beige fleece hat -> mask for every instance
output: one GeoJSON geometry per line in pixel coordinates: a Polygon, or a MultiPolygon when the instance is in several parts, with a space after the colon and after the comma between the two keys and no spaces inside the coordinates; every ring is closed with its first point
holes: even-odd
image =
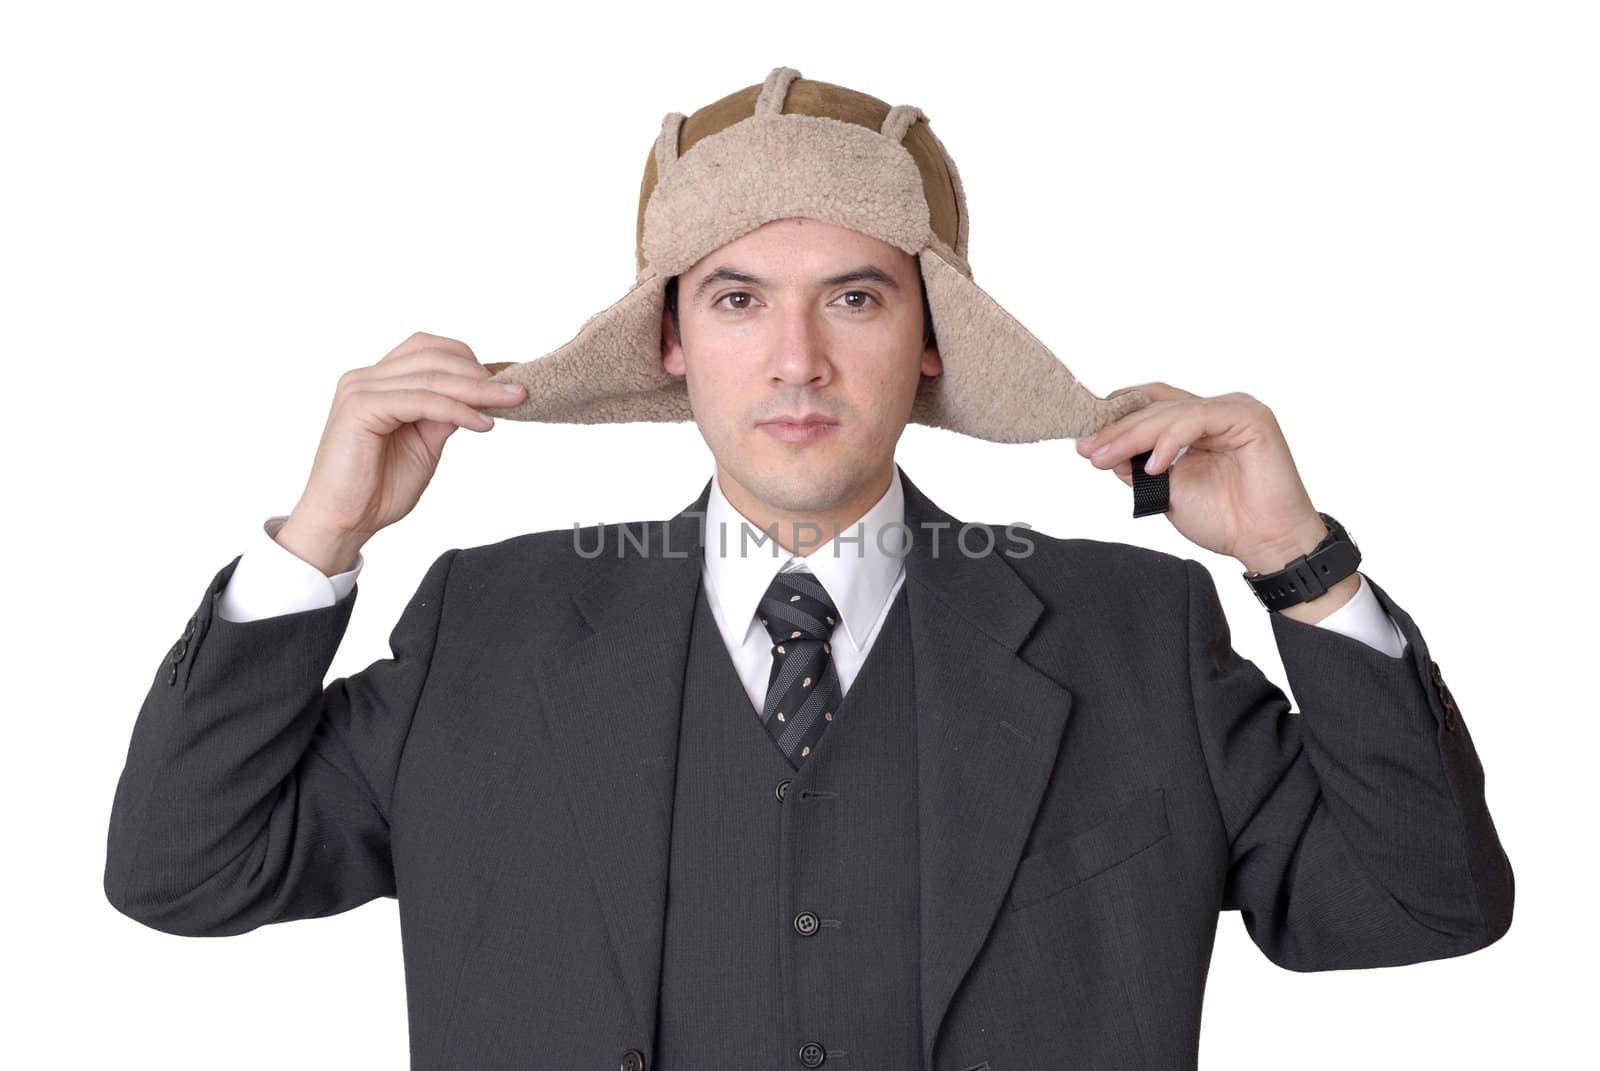
{"type": "Polygon", "coordinates": [[[481,410],[501,419],[573,423],[691,421],[685,378],[664,371],[661,356],[662,313],[667,283],[709,253],[770,221],[792,217],[811,218],[855,229],[918,258],[944,373],[921,379],[910,420],[990,441],[1012,443],[1082,437],[1151,401],[1132,389],[1107,400],[1088,391],[1052,352],[973,281],[967,254],[968,222],[965,195],[955,164],[917,106],[889,104],[851,89],[803,78],[795,68],[777,67],[765,79],[688,115],[667,113],[645,167],[638,215],[635,283],[620,299],[589,319],[569,342],[534,361],[488,364],[494,381],[522,384],[528,391],[519,404],[481,410]]]}

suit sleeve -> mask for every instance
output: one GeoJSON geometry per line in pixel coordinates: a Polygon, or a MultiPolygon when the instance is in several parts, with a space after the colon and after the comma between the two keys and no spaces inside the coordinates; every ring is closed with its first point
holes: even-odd
{"type": "Polygon", "coordinates": [[[1398,626],[1379,603],[1371,585],[1358,571],[1359,585],[1357,592],[1341,607],[1315,623],[1315,627],[1331,630],[1358,640],[1393,657],[1402,657],[1405,639],[1398,626]]]}
{"type": "Polygon", "coordinates": [[[389,837],[389,809],[402,750],[428,676],[455,549],[435,559],[390,635],[391,656],[324,687],[322,682],[346,628],[359,588],[334,605],[245,622],[232,622],[217,612],[219,598],[241,558],[220,569],[155,675],[135,723],[109,822],[103,891],[116,910],[156,930],[186,936],[233,936],[269,923],[336,914],[396,892],[389,837]]]}
{"type": "Polygon", "coordinates": [[[1393,657],[1349,636],[1273,613],[1272,626],[1300,712],[1256,666],[1233,651],[1228,625],[1211,576],[1203,564],[1184,558],[1188,579],[1188,655],[1194,717],[1230,847],[1223,908],[1240,911],[1249,936],[1271,961],[1289,970],[1310,971],[1392,966],[1463,955],[1495,942],[1510,928],[1515,880],[1486,805],[1483,771],[1464,722],[1415,623],[1377,584],[1366,580],[1407,641],[1401,657],[1393,657]]]}

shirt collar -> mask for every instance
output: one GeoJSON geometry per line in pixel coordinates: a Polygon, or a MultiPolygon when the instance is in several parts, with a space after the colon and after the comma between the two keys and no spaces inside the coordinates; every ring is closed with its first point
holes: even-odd
{"type": "Polygon", "coordinates": [[[706,509],[704,559],[710,594],[718,607],[719,626],[729,647],[741,647],[755,621],[759,604],[778,571],[803,567],[817,577],[837,607],[854,649],[861,650],[903,569],[903,557],[895,551],[905,542],[898,536],[879,537],[884,528],[904,526],[904,492],[896,465],[888,489],[858,521],[842,529],[843,542],[831,538],[803,556],[791,554],[764,534],[728,501],[714,473],[706,509]]]}

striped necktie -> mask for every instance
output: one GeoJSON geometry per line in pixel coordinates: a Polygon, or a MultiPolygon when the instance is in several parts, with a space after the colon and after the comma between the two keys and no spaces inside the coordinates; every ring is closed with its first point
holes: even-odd
{"type": "Polygon", "coordinates": [[[758,615],[773,641],[773,663],[761,719],[795,770],[809,756],[832,720],[842,698],[842,689],[831,655],[830,638],[840,615],[821,583],[809,571],[778,571],[759,604],[758,615]]]}

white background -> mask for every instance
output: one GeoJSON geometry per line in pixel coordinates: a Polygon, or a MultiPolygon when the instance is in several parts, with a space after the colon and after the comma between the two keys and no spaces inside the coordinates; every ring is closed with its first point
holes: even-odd
{"type": "MultiPolygon", "coordinates": [[[[1595,653],[1591,458],[1597,348],[1597,33],[1584,4],[1126,4],[1055,8],[987,2],[942,10],[923,5],[528,5],[6,5],[0,73],[0,279],[10,418],[5,556],[10,572],[3,896],[8,1023],[1,1060],[11,1067],[404,1068],[408,1050],[396,901],[226,939],[172,938],[118,915],[100,888],[111,799],[143,694],[213,575],[301,493],[337,377],[422,330],[466,340],[483,362],[530,359],[555,348],[631,284],[639,177],[664,113],[695,109],[784,66],[927,112],[967,183],[975,278],[1098,392],[1158,379],[1203,395],[1247,390],[1274,409],[1316,506],[1348,523],[1375,577],[1423,628],[1485,761],[1488,801],[1517,877],[1516,921],[1505,939],[1475,955],[1395,969],[1296,975],[1266,961],[1232,912],[1221,917],[1205,1007],[1202,1068],[1572,1067],[1593,1058],[1595,653]]],[[[547,527],[668,516],[695,498],[712,464],[694,425],[560,426],[501,421],[491,433],[458,432],[418,509],[367,545],[361,599],[330,675],[346,675],[387,654],[387,632],[437,554],[547,527]]],[[[956,516],[1144,545],[1198,559],[1214,571],[1240,650],[1286,687],[1269,622],[1230,560],[1188,543],[1162,516],[1131,520],[1129,488],[1060,441],[1008,447],[911,426],[897,456],[922,489],[956,516]]]]}

